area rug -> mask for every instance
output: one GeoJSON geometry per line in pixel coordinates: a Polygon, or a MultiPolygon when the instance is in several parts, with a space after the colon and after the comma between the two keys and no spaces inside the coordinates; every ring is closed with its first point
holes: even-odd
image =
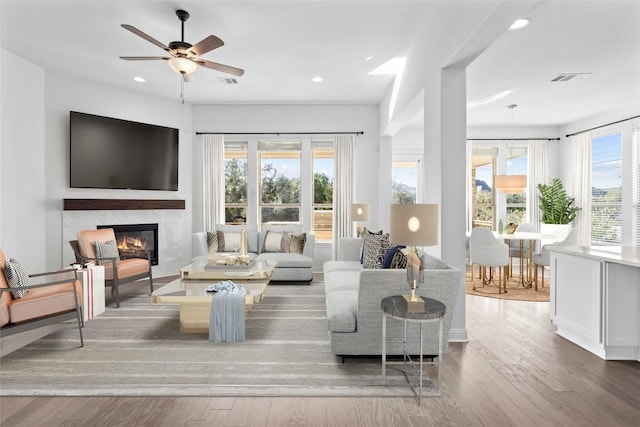
{"type": "Polygon", "coordinates": [[[476,278],[476,290],[473,290],[473,286],[470,272],[467,272],[465,283],[465,288],[466,294],[487,297],[503,299],[523,301],[546,302],[550,302],[550,284],[548,278],[545,277],[544,283],[544,287],[539,285],[537,292],[533,285],[530,287],[526,287],[521,284],[518,276],[510,278],[507,284],[507,292],[499,295],[497,284],[492,283],[488,285],[482,286],[480,279],[476,278]]]}
{"type": "MultiPolygon", "coordinates": [[[[69,329],[58,331],[0,359],[0,396],[30,395],[101,396],[371,396],[414,396],[399,368],[387,369],[387,379],[381,379],[381,358],[341,358],[331,354],[328,336],[323,282],[314,281],[309,285],[271,284],[264,299],[246,314],[246,341],[238,343],[209,343],[207,334],[180,334],[178,306],[151,304],[147,283],[124,295],[120,309],[108,307],[106,312],[87,322],[84,329],[85,347],[79,348],[78,330],[69,329]]],[[[426,396],[437,394],[432,383],[428,382],[422,393],[426,396]]]]}

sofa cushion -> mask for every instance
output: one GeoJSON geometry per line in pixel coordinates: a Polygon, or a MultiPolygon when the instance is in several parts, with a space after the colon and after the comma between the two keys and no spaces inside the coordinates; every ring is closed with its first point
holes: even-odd
{"type": "Polygon", "coordinates": [[[311,268],[313,264],[313,259],[299,254],[276,252],[270,252],[264,253],[264,252],[256,257],[256,261],[269,260],[278,262],[276,268],[311,268]]]}
{"type": "Polygon", "coordinates": [[[326,275],[334,271],[359,271],[363,268],[359,261],[339,261],[332,260],[326,261],[323,265],[323,272],[325,275],[325,283],[326,281],[326,275]]]}
{"type": "MultiPolygon", "coordinates": [[[[32,289],[22,298],[16,300],[10,305],[9,309],[12,323],[18,323],[60,312],[75,309],[76,303],[73,287],[74,282],[70,282],[61,284],[32,289]]],[[[82,286],[80,281],[75,281],[76,290],[78,293],[78,304],[82,304],[82,286]]]]}
{"type": "Polygon", "coordinates": [[[270,231],[266,231],[265,236],[261,250],[262,253],[281,252],[289,253],[289,247],[291,238],[289,233],[285,232],[278,232],[268,230],[270,231]]]}
{"type": "Polygon", "coordinates": [[[4,271],[9,287],[13,290],[11,292],[15,298],[22,298],[27,293],[28,289],[19,289],[30,286],[30,278],[23,265],[19,262],[12,258],[5,262],[4,271]]]}
{"type": "MultiPolygon", "coordinates": [[[[95,247],[95,251],[97,258],[116,258],[118,261],[120,258],[117,246],[115,240],[111,240],[106,242],[96,241],[94,243],[95,247]]],[[[104,265],[107,261],[100,260],[98,264],[104,265]]]]}
{"type": "Polygon", "coordinates": [[[346,290],[333,292],[326,295],[326,305],[328,328],[330,332],[354,332],[357,326],[358,290],[346,290]]]}
{"type": "Polygon", "coordinates": [[[354,271],[343,270],[343,271],[338,270],[325,274],[324,281],[325,279],[325,293],[327,294],[339,291],[352,290],[358,290],[360,286],[360,270],[354,271]]]}
{"type": "Polygon", "coordinates": [[[438,258],[435,257],[425,252],[419,254],[422,262],[422,269],[448,269],[450,268],[447,263],[438,258]]]}
{"type": "MultiPolygon", "coordinates": [[[[255,225],[244,224],[240,225],[228,224],[215,224],[215,230],[225,232],[235,232],[239,233],[243,229],[245,229],[247,236],[247,240],[248,246],[247,251],[249,252],[258,253],[258,233],[255,225]]],[[[232,248],[231,251],[235,250],[235,248],[232,248]]]]}

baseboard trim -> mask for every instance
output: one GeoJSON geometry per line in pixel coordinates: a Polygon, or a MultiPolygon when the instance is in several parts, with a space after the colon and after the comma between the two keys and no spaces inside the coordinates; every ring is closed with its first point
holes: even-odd
{"type": "Polygon", "coordinates": [[[450,331],[449,338],[449,342],[467,342],[469,341],[467,331],[466,329],[455,329],[451,328],[450,331]]]}

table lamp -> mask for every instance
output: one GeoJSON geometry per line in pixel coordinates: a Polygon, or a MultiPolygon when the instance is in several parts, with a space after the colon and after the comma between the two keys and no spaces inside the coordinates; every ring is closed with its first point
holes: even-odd
{"type": "Polygon", "coordinates": [[[416,246],[430,246],[438,244],[438,204],[392,204],[390,208],[390,240],[395,243],[407,245],[408,250],[407,259],[407,279],[411,291],[411,295],[404,295],[409,311],[419,311],[424,310],[424,300],[415,294],[416,290],[424,281],[424,272],[420,258],[417,253],[416,246]]]}
{"type": "MultiPolygon", "coordinates": [[[[352,203],[350,207],[350,217],[352,222],[364,221],[368,221],[369,217],[369,203],[352,203]]],[[[359,238],[360,232],[358,229],[357,235],[359,238]]]]}

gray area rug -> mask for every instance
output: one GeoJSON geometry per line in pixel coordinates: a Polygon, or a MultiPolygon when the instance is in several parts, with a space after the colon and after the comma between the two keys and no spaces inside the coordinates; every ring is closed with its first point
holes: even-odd
{"type": "MultiPolygon", "coordinates": [[[[414,396],[400,367],[387,368],[387,378],[382,380],[380,358],[348,358],[344,361],[331,353],[327,331],[323,282],[314,281],[311,285],[271,284],[264,299],[246,314],[246,341],[239,343],[209,343],[207,334],[180,334],[178,306],[151,304],[146,284],[136,284],[123,299],[121,309],[108,307],[105,313],[87,322],[84,329],[85,347],[79,348],[78,330],[69,329],[58,331],[0,359],[0,396],[30,395],[101,396],[372,396],[414,396]]],[[[426,381],[423,396],[436,395],[437,391],[431,382],[426,381]]]]}

